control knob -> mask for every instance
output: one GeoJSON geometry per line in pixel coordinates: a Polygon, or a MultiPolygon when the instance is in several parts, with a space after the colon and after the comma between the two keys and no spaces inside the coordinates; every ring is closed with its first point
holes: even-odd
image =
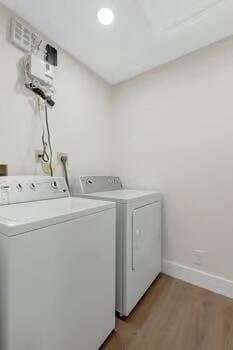
{"type": "Polygon", "coordinates": [[[87,182],[88,185],[93,185],[94,183],[94,181],[92,179],[88,179],[87,182]]]}
{"type": "Polygon", "coordinates": [[[52,181],[51,183],[51,187],[54,189],[58,189],[58,185],[56,181],[52,181]]]}
{"type": "Polygon", "coordinates": [[[20,184],[17,184],[16,188],[18,192],[21,192],[23,190],[23,186],[19,183],[20,184]]]}
{"type": "Polygon", "coordinates": [[[36,187],[35,183],[31,183],[30,188],[34,191],[36,191],[36,187]]]}

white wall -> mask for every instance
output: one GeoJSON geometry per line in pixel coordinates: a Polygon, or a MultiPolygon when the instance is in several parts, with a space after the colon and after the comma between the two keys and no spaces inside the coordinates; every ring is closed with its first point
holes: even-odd
{"type": "Polygon", "coordinates": [[[114,119],[116,154],[115,170],[129,187],[158,188],[164,195],[164,258],[188,266],[193,266],[193,250],[197,249],[206,250],[203,270],[228,278],[233,280],[233,114],[233,37],[147,73],[114,88],[114,119]]]}
{"type": "MultiPolygon", "coordinates": [[[[56,75],[56,107],[49,113],[54,151],[65,152],[69,153],[69,168],[72,180],[80,173],[111,173],[111,154],[109,148],[111,137],[110,127],[111,123],[111,89],[106,83],[65,52],[59,48],[58,55],[59,66],[56,75]]],[[[36,174],[41,173],[41,168],[35,165],[34,154],[35,149],[41,148],[41,126],[38,115],[35,115],[30,92],[27,97],[22,93],[21,84],[17,82],[20,76],[21,67],[19,63],[23,55],[22,51],[11,45],[8,39],[9,33],[10,19],[13,14],[0,4],[0,79],[1,83],[0,94],[0,163],[9,163],[9,174],[13,175],[20,174],[36,174]]]]}
{"type": "MultiPolygon", "coordinates": [[[[107,174],[114,173],[120,175],[127,186],[142,188],[158,188],[164,195],[164,258],[188,266],[193,266],[193,250],[197,249],[206,250],[203,269],[204,270],[233,280],[233,102],[233,39],[231,38],[185,57],[113,88],[105,83],[64,51],[59,50],[59,64],[56,80],[56,108],[49,113],[54,151],[68,152],[69,156],[69,169],[72,181],[80,174],[107,174]]],[[[35,115],[31,99],[23,94],[17,80],[22,52],[11,45],[6,38],[12,13],[0,5],[0,77],[1,81],[0,96],[0,163],[8,163],[10,174],[22,174],[41,173],[41,168],[35,165],[34,150],[40,148],[41,129],[38,115],[35,115]]]]}

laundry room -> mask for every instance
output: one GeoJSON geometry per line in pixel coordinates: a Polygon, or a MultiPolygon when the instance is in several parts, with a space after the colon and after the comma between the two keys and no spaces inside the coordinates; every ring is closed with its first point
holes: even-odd
{"type": "Polygon", "coordinates": [[[58,1],[0,0],[0,73],[2,85],[0,93],[0,350],[194,350],[233,350],[233,138],[233,4],[231,0],[126,0],[58,1]]]}

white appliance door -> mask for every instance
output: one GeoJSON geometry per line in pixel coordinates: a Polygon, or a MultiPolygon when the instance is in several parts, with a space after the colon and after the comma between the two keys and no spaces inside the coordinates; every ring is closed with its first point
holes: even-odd
{"type": "Polygon", "coordinates": [[[126,283],[127,287],[126,306],[126,313],[128,314],[132,310],[143,295],[161,271],[161,205],[159,201],[133,210],[132,217],[131,244],[131,265],[128,272],[126,283]]]}

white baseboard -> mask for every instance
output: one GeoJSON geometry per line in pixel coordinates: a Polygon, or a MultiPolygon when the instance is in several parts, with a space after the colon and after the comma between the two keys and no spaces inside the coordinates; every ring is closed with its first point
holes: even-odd
{"type": "Polygon", "coordinates": [[[163,259],[163,272],[168,275],[192,284],[222,295],[228,297],[233,298],[233,281],[211,274],[186,266],[180,264],[175,262],[163,259]]]}

